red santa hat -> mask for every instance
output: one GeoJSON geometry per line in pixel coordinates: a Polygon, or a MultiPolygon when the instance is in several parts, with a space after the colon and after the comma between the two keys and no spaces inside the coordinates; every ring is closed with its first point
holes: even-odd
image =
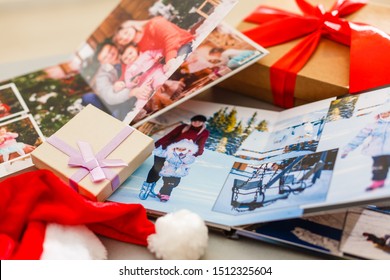
{"type": "MultiPolygon", "coordinates": [[[[152,252],[156,253],[158,257],[175,258],[180,255],[162,253],[165,248],[158,248],[151,241],[162,239],[157,237],[155,224],[148,220],[144,207],[140,204],[126,204],[111,202],[93,202],[86,199],[77,193],[64,182],[48,170],[38,170],[11,177],[0,183],[0,259],[39,259],[44,255],[45,241],[50,235],[56,235],[64,233],[64,228],[55,227],[53,232],[53,224],[74,229],[83,232],[85,239],[91,239],[87,230],[79,227],[85,227],[97,234],[122,241],[150,247],[152,252]]],[[[205,250],[205,241],[196,249],[200,253],[193,258],[199,258],[205,250]]],[[[204,223],[201,227],[202,239],[208,241],[204,237],[204,223]]],[[[177,248],[182,251],[189,248],[177,248]]],[[[193,213],[190,219],[194,218],[193,213]]]]}

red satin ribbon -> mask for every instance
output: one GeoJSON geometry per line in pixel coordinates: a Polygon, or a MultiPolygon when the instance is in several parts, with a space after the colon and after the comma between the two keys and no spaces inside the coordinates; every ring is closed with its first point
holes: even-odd
{"type": "Polygon", "coordinates": [[[323,5],[313,6],[304,0],[295,0],[303,15],[299,15],[271,7],[263,6],[258,7],[245,21],[260,25],[243,33],[256,42],[265,47],[276,45],[305,36],[296,46],[271,66],[270,73],[271,86],[275,104],[285,108],[294,107],[294,92],[297,74],[304,66],[316,49],[321,38],[325,37],[350,47],[350,93],[355,93],[373,88],[390,84],[390,75],[386,74],[390,63],[390,39],[389,35],[374,27],[359,23],[352,23],[342,18],[353,13],[367,4],[368,0],[338,0],[328,12],[324,10],[323,5]]]}

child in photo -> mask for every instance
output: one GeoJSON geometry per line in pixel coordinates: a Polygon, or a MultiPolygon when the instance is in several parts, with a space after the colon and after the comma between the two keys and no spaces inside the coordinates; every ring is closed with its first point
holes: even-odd
{"type": "Polygon", "coordinates": [[[154,163],[148,174],[146,180],[143,184],[139,195],[140,199],[144,200],[148,198],[149,194],[155,196],[154,189],[158,180],[162,177],[164,183],[157,195],[161,202],[169,201],[172,190],[179,185],[181,178],[188,174],[188,165],[194,162],[195,158],[203,154],[205,145],[210,133],[206,128],[206,124],[207,118],[202,115],[196,115],[191,118],[191,124],[182,124],[173,129],[173,130],[155,142],[154,159],[154,163]]]}
{"type": "Polygon", "coordinates": [[[164,84],[168,77],[165,75],[161,61],[163,58],[162,50],[148,50],[139,54],[138,48],[133,44],[129,44],[124,50],[121,56],[122,68],[122,75],[118,81],[114,85],[114,90],[119,92],[125,88],[132,90],[133,88],[142,87],[146,87],[150,89],[148,94],[146,94],[137,99],[133,110],[128,114],[127,119],[129,119],[129,114],[134,114],[133,119],[137,113],[141,111],[147,102],[150,96],[153,92],[164,84]]]}
{"type": "Polygon", "coordinates": [[[390,165],[390,103],[387,103],[379,109],[375,115],[375,120],[362,129],[345,147],[340,158],[345,158],[352,151],[364,143],[367,138],[370,138],[366,145],[362,149],[362,154],[372,157],[373,161],[372,172],[372,183],[365,189],[368,191],[372,191],[384,187],[390,165]]]}
{"type": "Polygon", "coordinates": [[[124,21],[119,27],[113,37],[114,43],[120,48],[124,49],[128,44],[132,43],[137,45],[140,53],[144,52],[148,50],[162,50],[165,63],[164,68],[165,72],[169,72],[171,68],[175,65],[175,58],[183,55],[187,56],[192,50],[192,42],[195,37],[189,32],[179,27],[173,23],[160,16],[159,16],[146,20],[141,21],[131,20],[124,21]]]}
{"type": "Polygon", "coordinates": [[[166,155],[164,164],[159,174],[162,178],[163,182],[163,185],[157,195],[161,202],[165,202],[168,201],[174,188],[177,187],[180,182],[181,178],[188,175],[189,168],[190,164],[195,163],[195,155],[198,150],[198,146],[191,140],[184,139],[177,142],[169,145],[166,150],[166,155]]]}
{"type": "Polygon", "coordinates": [[[2,127],[1,129],[0,127],[0,154],[3,158],[3,162],[7,162],[10,158],[10,154],[15,153],[15,152],[21,156],[25,155],[24,149],[25,145],[24,143],[18,142],[17,143],[16,138],[19,136],[18,133],[8,132],[6,128],[2,127]]]}

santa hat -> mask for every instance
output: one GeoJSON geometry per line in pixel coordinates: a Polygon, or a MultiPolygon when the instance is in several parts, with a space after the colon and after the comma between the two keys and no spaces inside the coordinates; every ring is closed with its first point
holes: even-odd
{"type": "MultiPolygon", "coordinates": [[[[93,202],[86,199],[77,193],[64,182],[48,170],[38,170],[11,177],[0,183],[0,259],[27,259],[56,258],[45,252],[46,246],[54,241],[48,241],[49,236],[55,236],[58,240],[70,230],[74,236],[82,236],[81,241],[94,243],[90,247],[94,247],[99,241],[93,233],[122,241],[150,247],[153,252],[158,252],[157,257],[179,258],[181,253],[165,254],[161,252],[165,250],[152,242],[156,240],[161,240],[156,233],[155,224],[148,220],[144,207],[140,204],[126,204],[111,202],[93,202]]],[[[207,228],[205,240],[204,235],[204,224],[202,224],[200,232],[206,242],[197,247],[198,252],[197,259],[203,254],[207,244],[207,228]]],[[[73,244],[74,240],[72,237],[68,243],[63,239],[59,242],[54,242],[62,246],[57,246],[59,254],[69,244],[73,244]]],[[[104,258],[102,252],[94,252],[89,258],[104,258]]],[[[190,219],[201,219],[195,214],[191,213],[190,219]]],[[[189,249],[184,247],[177,250],[181,251],[189,249]]],[[[58,258],[67,259],[66,255],[58,258]]],[[[85,258],[80,255],[80,259],[85,258]]]]}

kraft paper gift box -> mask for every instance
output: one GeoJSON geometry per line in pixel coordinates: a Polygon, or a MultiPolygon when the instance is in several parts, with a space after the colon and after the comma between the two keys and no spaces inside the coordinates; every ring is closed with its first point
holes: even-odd
{"type": "Polygon", "coordinates": [[[154,148],[153,139],[91,105],[88,105],[59,130],[31,153],[33,162],[38,169],[50,169],[58,176],[69,183],[82,195],[94,201],[104,201],[150,156],[154,148]]]}
{"type": "MultiPolygon", "coordinates": [[[[297,76],[294,94],[294,106],[300,105],[336,96],[341,96],[349,93],[350,48],[349,47],[333,41],[329,39],[321,38],[320,42],[314,53],[304,67],[299,71],[297,76]]],[[[270,76],[270,67],[280,58],[294,47],[302,38],[299,38],[288,42],[267,48],[270,52],[267,56],[263,58],[256,63],[222,82],[217,86],[227,89],[265,101],[272,104],[274,100],[271,89],[270,76]]],[[[389,34],[390,32],[390,6],[372,4],[369,0],[368,4],[345,18],[349,21],[363,23],[376,27],[389,34]]],[[[277,1],[267,0],[261,3],[267,6],[302,15],[295,1],[291,0],[281,0],[277,1]]],[[[337,0],[308,0],[308,2],[313,5],[323,4],[327,12],[337,0]]],[[[246,31],[258,25],[242,21],[237,28],[241,31],[246,31]]],[[[375,68],[371,72],[375,75],[375,68]]],[[[365,51],[370,52],[369,48],[365,51]]],[[[364,56],[365,52],[360,55],[364,56]]]]}

